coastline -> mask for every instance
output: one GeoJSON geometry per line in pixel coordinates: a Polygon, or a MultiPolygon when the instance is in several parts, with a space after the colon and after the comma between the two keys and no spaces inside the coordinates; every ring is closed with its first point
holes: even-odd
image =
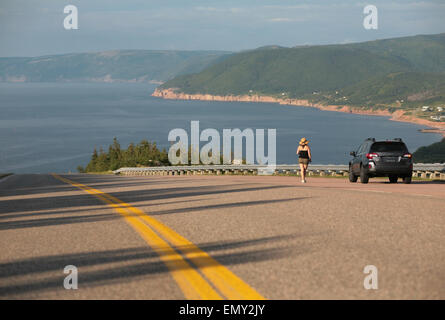
{"type": "Polygon", "coordinates": [[[445,138],[445,124],[443,124],[407,115],[405,115],[403,110],[398,110],[393,113],[387,110],[364,110],[356,107],[348,106],[326,105],[316,103],[312,103],[308,100],[302,99],[283,99],[270,96],[250,95],[230,95],[224,96],[205,94],[188,94],[176,91],[172,88],[166,89],[157,89],[152,94],[152,96],[165,99],[180,100],[193,100],[212,101],[235,102],[278,103],[276,104],[309,107],[310,107],[325,111],[331,111],[364,115],[387,116],[390,120],[395,121],[413,123],[429,127],[430,128],[421,130],[421,132],[441,134],[445,138]]]}

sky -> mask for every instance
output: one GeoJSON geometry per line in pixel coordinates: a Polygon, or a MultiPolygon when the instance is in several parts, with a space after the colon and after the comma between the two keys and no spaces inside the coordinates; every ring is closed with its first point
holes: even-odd
{"type": "Polygon", "coordinates": [[[287,46],[358,42],[379,39],[424,34],[433,34],[445,32],[445,0],[372,0],[365,2],[354,0],[239,0],[235,1],[229,0],[0,0],[0,56],[33,56],[79,52],[91,52],[121,49],[182,50],[216,50],[239,51],[269,45],[287,46]],[[367,30],[363,27],[364,7],[370,4],[378,8],[378,30],[367,30]],[[63,13],[65,5],[77,6],[79,29],[66,31],[62,22],[68,14],[63,13]]]}

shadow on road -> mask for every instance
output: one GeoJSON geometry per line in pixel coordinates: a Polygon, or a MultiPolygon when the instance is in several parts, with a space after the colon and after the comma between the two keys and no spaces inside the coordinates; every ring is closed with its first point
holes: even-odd
{"type": "MultiPolygon", "coordinates": [[[[102,222],[121,218],[120,214],[112,212],[114,213],[85,215],[78,215],[48,218],[41,218],[14,220],[10,221],[0,222],[0,230],[7,230],[25,228],[44,227],[48,226],[63,225],[78,223],[102,222]]],[[[228,203],[213,205],[198,206],[156,211],[150,211],[150,215],[160,215],[209,210],[214,209],[231,208],[247,206],[260,205],[306,199],[304,198],[290,198],[286,199],[264,200],[238,202],[236,203],[228,203]]],[[[5,215],[4,220],[11,218],[20,218],[26,216],[30,216],[34,217],[40,215],[56,214],[61,215],[68,213],[79,213],[83,211],[90,211],[93,209],[87,209],[83,210],[73,210],[61,211],[41,212],[28,214],[22,215],[24,214],[5,215]]],[[[0,215],[0,219],[1,221],[4,215],[0,215]]],[[[136,215],[135,213],[131,213],[131,215],[136,215]]]]}
{"type": "MultiPolygon", "coordinates": [[[[126,177],[111,175],[102,175],[79,174],[77,175],[63,175],[66,177],[94,188],[121,188],[153,185],[174,184],[187,183],[186,180],[179,178],[168,177],[168,179],[157,177],[151,177],[149,178],[141,176],[130,177],[126,177]]],[[[51,193],[60,192],[66,192],[72,190],[76,190],[77,188],[53,178],[49,175],[43,174],[24,174],[14,176],[26,179],[26,186],[22,186],[11,184],[0,185],[0,197],[15,195],[13,196],[51,193]]],[[[195,181],[200,181],[205,179],[196,178],[195,181]]]]}
{"type": "MultiPolygon", "coordinates": [[[[54,210],[41,211],[26,213],[10,213],[0,214],[0,221],[9,219],[31,217],[45,216],[58,215],[64,215],[70,213],[76,213],[89,212],[93,210],[104,208],[103,202],[98,205],[94,206],[90,206],[85,209],[65,209],[61,210],[57,208],[54,210]]],[[[186,203],[202,201],[202,199],[188,199],[190,200],[172,201],[168,201],[170,202],[144,204],[144,207],[157,206],[157,205],[170,204],[186,203]]],[[[212,198],[206,198],[209,199],[214,199],[212,198]]]]}
{"type": "Polygon", "coordinates": [[[433,180],[431,181],[414,181],[411,183],[418,184],[424,184],[428,185],[435,184],[445,184],[445,180],[433,180]]]}
{"type": "MultiPolygon", "coordinates": [[[[147,246],[114,250],[62,254],[11,261],[0,264],[0,297],[24,294],[32,294],[47,290],[63,290],[64,267],[71,264],[79,267],[79,286],[91,287],[137,280],[144,277],[168,272],[167,268],[155,252],[147,246]]],[[[31,175],[23,178],[19,177],[6,181],[8,185],[0,187],[0,231],[108,221],[122,217],[95,197],[69,185],[63,183],[48,175],[31,175]],[[24,193],[28,189],[35,191],[24,193]],[[25,193],[28,197],[22,197],[25,193]]],[[[186,186],[179,185],[168,187],[155,181],[124,179],[117,177],[77,176],[72,180],[89,185],[94,181],[98,188],[106,191],[111,186],[117,191],[108,193],[135,206],[142,207],[175,203],[191,203],[206,200],[226,194],[288,188],[293,186],[271,185],[262,185],[251,183],[236,183],[216,185],[186,186]],[[119,187],[134,186],[140,184],[153,183],[150,187],[119,191],[119,187]],[[106,187],[99,184],[106,181],[106,187]]],[[[225,266],[277,259],[313,250],[312,244],[305,246],[291,247],[288,240],[299,235],[282,236],[204,243],[197,245],[225,266]]],[[[205,205],[201,204],[194,206],[163,210],[149,211],[154,215],[160,215],[219,209],[272,204],[283,202],[300,200],[305,198],[287,198],[283,199],[266,199],[205,205]]],[[[202,258],[201,264],[205,267],[211,267],[215,264],[211,259],[202,258]]],[[[183,252],[193,253],[194,248],[185,246],[178,249],[183,252]]]]}
{"type": "MultiPolygon", "coordinates": [[[[227,184],[227,185],[188,187],[174,187],[162,188],[142,189],[130,191],[110,192],[109,194],[116,197],[121,200],[132,204],[143,201],[164,200],[188,197],[244,192],[272,189],[290,188],[292,186],[246,186],[238,184],[227,184]]],[[[48,195],[30,198],[18,199],[6,199],[0,201],[0,215],[8,213],[35,211],[37,207],[39,211],[88,206],[94,206],[102,203],[99,200],[88,194],[62,196],[58,195],[54,195],[52,191],[48,191],[48,195]]],[[[56,183],[53,187],[56,192],[60,190],[60,183],[56,183]]],[[[72,187],[63,191],[80,191],[76,188],[72,187]]],[[[122,183],[123,188],[126,183],[122,183]]]]}
{"type": "Polygon", "coordinates": [[[108,214],[97,214],[76,216],[72,216],[51,218],[45,218],[22,220],[17,220],[4,222],[0,223],[0,230],[5,230],[25,228],[31,228],[51,226],[60,225],[64,225],[78,223],[85,223],[98,222],[117,219],[121,217],[113,212],[108,214]]]}
{"type": "Polygon", "coordinates": [[[207,210],[216,209],[233,208],[246,206],[261,205],[276,203],[292,201],[306,199],[308,198],[288,198],[284,199],[264,200],[251,201],[247,201],[232,203],[228,203],[212,205],[208,205],[192,207],[175,209],[166,210],[158,211],[150,211],[150,215],[161,215],[188,212],[204,211],[207,210]]]}
{"type": "MultiPolygon", "coordinates": [[[[79,271],[79,287],[87,287],[104,285],[133,280],[149,275],[169,272],[162,262],[157,259],[158,255],[148,247],[138,247],[125,249],[67,254],[39,257],[21,260],[0,264],[0,278],[4,284],[6,278],[10,284],[0,285],[0,296],[5,298],[12,295],[49,290],[59,290],[64,291],[63,284],[64,275],[63,270],[66,265],[75,265],[79,271]],[[32,280],[25,283],[21,281],[14,281],[14,278],[33,275],[40,280],[32,280]],[[52,272],[53,276],[43,278],[36,275],[45,272],[52,272]],[[88,267],[101,266],[100,270],[88,270],[88,267]],[[55,271],[59,275],[54,275],[55,271]]],[[[295,248],[288,246],[288,240],[300,235],[285,235],[247,240],[213,242],[200,244],[199,248],[207,252],[220,263],[226,266],[281,258],[308,252],[310,248],[295,248]],[[284,241],[287,245],[264,249],[244,249],[248,247],[271,242],[284,241]],[[220,253],[220,251],[242,249],[242,251],[220,253]]],[[[214,264],[210,259],[202,258],[202,264],[211,268],[214,264]]],[[[195,251],[194,247],[184,246],[177,249],[190,253],[195,251]]]]}

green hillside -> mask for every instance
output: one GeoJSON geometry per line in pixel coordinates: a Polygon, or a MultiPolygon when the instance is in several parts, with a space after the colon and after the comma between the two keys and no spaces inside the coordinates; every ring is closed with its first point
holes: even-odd
{"type": "Polygon", "coordinates": [[[61,81],[102,81],[106,80],[123,81],[164,81],[181,74],[197,72],[227,56],[228,52],[215,51],[162,51],[140,50],[119,50],[103,52],[56,55],[31,58],[0,58],[0,81],[56,82],[61,81]]]}
{"type": "Polygon", "coordinates": [[[425,147],[421,147],[413,154],[413,158],[416,163],[445,163],[445,138],[441,140],[441,141],[425,147]]]}
{"type": "Polygon", "coordinates": [[[161,88],[179,88],[182,92],[193,93],[226,94],[242,94],[247,93],[251,90],[256,93],[272,95],[284,92],[291,97],[296,97],[315,91],[326,91],[340,89],[369,77],[377,75],[383,75],[389,72],[397,72],[410,70],[410,65],[405,61],[391,57],[384,57],[359,49],[340,46],[317,46],[313,47],[262,49],[235,54],[215,65],[209,67],[197,74],[181,76],[165,83],[161,88]]]}
{"type": "Polygon", "coordinates": [[[311,99],[317,102],[339,105],[352,105],[379,108],[377,107],[392,108],[417,109],[421,106],[427,105],[432,107],[441,106],[445,103],[445,74],[439,73],[401,72],[397,73],[392,73],[382,76],[378,76],[367,79],[346,87],[336,92],[323,93],[311,99]]]}
{"type": "Polygon", "coordinates": [[[271,46],[231,55],[221,62],[213,65],[196,74],[179,76],[163,84],[160,88],[175,88],[184,93],[204,93],[222,95],[258,94],[294,98],[304,98],[316,102],[365,107],[378,106],[394,108],[417,108],[422,105],[445,105],[445,34],[426,35],[341,45],[309,46],[286,48],[271,46]]]}
{"type": "Polygon", "coordinates": [[[390,57],[396,57],[404,59],[410,63],[415,71],[428,72],[445,72],[445,33],[434,35],[420,35],[416,36],[390,39],[380,40],[361,43],[351,45],[352,47],[356,47],[377,54],[390,57]]]}

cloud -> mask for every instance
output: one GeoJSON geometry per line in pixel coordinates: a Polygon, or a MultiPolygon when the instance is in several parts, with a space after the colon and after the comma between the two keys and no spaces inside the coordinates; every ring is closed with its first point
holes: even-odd
{"type": "Polygon", "coordinates": [[[274,18],[266,19],[266,21],[274,23],[287,22],[301,22],[306,20],[302,18],[294,18],[280,17],[276,17],[278,18],[274,18]]]}
{"type": "Polygon", "coordinates": [[[270,18],[272,19],[267,19],[267,21],[272,22],[289,22],[293,21],[292,19],[288,18],[270,18]]]}
{"type": "Polygon", "coordinates": [[[0,56],[23,55],[37,55],[70,52],[95,51],[114,49],[197,49],[242,50],[272,44],[291,46],[307,43],[314,44],[339,43],[345,39],[357,41],[373,40],[377,38],[388,38],[406,35],[436,33],[444,32],[445,0],[335,0],[224,0],[195,0],[191,1],[177,0],[72,0],[68,2],[79,7],[79,31],[70,32],[63,29],[62,21],[65,16],[63,12],[64,3],[52,0],[34,0],[33,5],[29,5],[29,0],[0,0],[0,38],[2,42],[0,49],[0,56]],[[370,2],[379,8],[379,30],[374,32],[363,30],[363,7],[370,2]]]}
{"type": "Polygon", "coordinates": [[[209,7],[197,6],[199,7],[195,7],[195,10],[203,12],[207,12],[226,13],[235,13],[233,14],[244,12],[242,11],[246,11],[242,8],[236,7],[229,8],[219,7],[209,7]]]}

